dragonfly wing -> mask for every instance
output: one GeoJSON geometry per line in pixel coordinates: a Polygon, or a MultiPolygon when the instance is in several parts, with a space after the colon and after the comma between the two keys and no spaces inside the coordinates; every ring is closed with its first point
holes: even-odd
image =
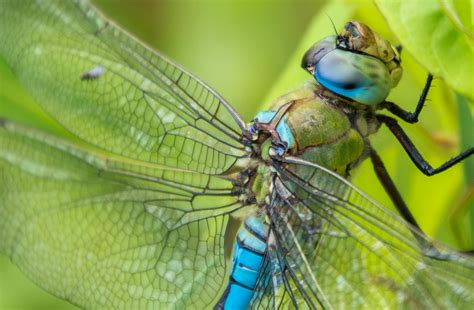
{"type": "Polygon", "coordinates": [[[229,214],[240,206],[229,181],[219,176],[228,172],[237,160],[247,154],[240,140],[244,124],[232,108],[215,92],[194,76],[144,45],[106,19],[85,1],[0,1],[0,54],[27,90],[46,113],[64,129],[64,135],[76,145],[3,121],[0,132],[0,251],[6,253],[32,279],[47,290],[85,308],[157,308],[173,305],[199,308],[208,307],[225,283],[226,265],[224,240],[229,214]]]}
{"type": "Polygon", "coordinates": [[[231,167],[237,159],[245,154],[240,139],[244,124],[230,105],[215,92],[191,74],[143,44],[106,19],[93,7],[81,0],[73,1],[54,0],[50,1],[0,1],[0,54],[31,95],[46,112],[76,138],[105,151],[131,159],[208,173],[222,173],[231,167]]]}
{"type": "Polygon", "coordinates": [[[2,121],[0,127],[0,251],[6,254],[37,284],[54,294],[84,308],[162,308],[169,307],[202,309],[211,306],[227,281],[227,266],[224,240],[230,213],[241,206],[233,192],[231,183],[218,177],[188,171],[163,169],[117,161],[7,121],[2,121]]]}
{"type": "Polygon", "coordinates": [[[348,307],[365,308],[468,308],[474,306],[474,260],[441,245],[435,245],[399,217],[375,203],[347,181],[332,172],[314,164],[294,158],[273,163],[278,175],[275,179],[272,202],[267,211],[278,250],[283,260],[282,269],[286,267],[308,308],[318,307],[339,309],[348,307]]]}
{"type": "Polygon", "coordinates": [[[284,256],[278,244],[273,232],[271,232],[269,236],[267,251],[259,273],[259,277],[256,284],[254,295],[251,301],[251,309],[287,309],[296,308],[304,306],[305,298],[301,295],[305,291],[299,287],[291,273],[293,269],[286,267],[284,256]]]}

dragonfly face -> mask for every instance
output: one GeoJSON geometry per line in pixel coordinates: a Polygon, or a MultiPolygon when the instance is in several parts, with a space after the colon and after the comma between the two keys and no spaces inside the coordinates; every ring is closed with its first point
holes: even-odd
{"type": "Polygon", "coordinates": [[[271,111],[260,113],[249,126],[222,97],[196,77],[127,34],[84,1],[0,1],[0,54],[36,102],[74,141],[55,136],[5,120],[0,121],[0,251],[11,258],[31,279],[50,292],[84,308],[210,308],[220,302],[224,292],[231,296],[234,288],[244,288],[254,307],[386,308],[390,307],[431,308],[456,305],[470,307],[474,302],[472,294],[474,261],[443,246],[425,248],[431,241],[405,221],[377,204],[343,178],[368,155],[368,136],[376,131],[381,121],[373,111],[389,85],[396,84],[397,57],[386,55],[381,40],[367,46],[358,41],[369,30],[353,22],[338,38],[325,39],[307,58],[310,70],[321,85],[312,83],[278,99],[271,111]],[[337,90],[350,82],[360,91],[371,78],[375,83],[371,91],[381,93],[374,98],[337,90]],[[352,67],[346,73],[352,80],[328,71],[326,67],[339,60],[352,67]],[[253,273],[246,287],[244,272],[253,273]],[[240,253],[231,264],[233,248],[240,253]],[[250,262],[244,259],[250,250],[254,255],[250,262]],[[382,74],[376,70],[382,70],[388,82],[380,83],[382,74]],[[243,221],[246,231],[236,234],[243,221]],[[353,100],[364,99],[362,108],[353,100]],[[361,53],[350,52],[351,45],[361,53]],[[369,76],[376,71],[379,78],[369,76]]]}
{"type": "Polygon", "coordinates": [[[384,101],[391,89],[397,85],[402,75],[402,70],[400,66],[400,59],[397,51],[390,43],[366,26],[357,22],[348,22],[345,27],[343,32],[337,36],[330,36],[317,43],[303,56],[302,67],[314,76],[317,82],[337,95],[350,99],[360,104],[376,105],[384,101]]]}

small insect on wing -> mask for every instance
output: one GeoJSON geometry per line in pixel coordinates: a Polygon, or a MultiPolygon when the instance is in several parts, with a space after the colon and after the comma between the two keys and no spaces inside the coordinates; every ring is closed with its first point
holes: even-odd
{"type": "Polygon", "coordinates": [[[104,67],[100,66],[98,66],[85,73],[81,75],[80,79],[83,80],[92,80],[96,79],[101,75],[102,75],[104,71],[104,67]]]}

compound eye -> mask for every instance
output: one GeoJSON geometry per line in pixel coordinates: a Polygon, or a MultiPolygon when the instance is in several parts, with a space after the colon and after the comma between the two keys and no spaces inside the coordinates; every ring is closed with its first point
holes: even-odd
{"type": "Polygon", "coordinates": [[[302,59],[301,66],[304,69],[308,71],[312,74],[314,73],[314,68],[321,58],[336,48],[336,36],[329,36],[318,42],[313,45],[304,55],[302,59]]]}
{"type": "Polygon", "coordinates": [[[365,86],[368,82],[365,76],[359,71],[354,68],[349,57],[339,57],[344,55],[340,55],[334,53],[323,58],[318,64],[316,74],[316,79],[326,87],[332,89],[353,90],[365,86]]]}
{"type": "Polygon", "coordinates": [[[323,86],[336,94],[353,100],[362,104],[373,105],[380,103],[387,97],[391,88],[390,77],[388,70],[382,61],[374,57],[353,53],[349,51],[339,50],[335,50],[324,57],[317,65],[315,75],[316,80],[323,86]]]}

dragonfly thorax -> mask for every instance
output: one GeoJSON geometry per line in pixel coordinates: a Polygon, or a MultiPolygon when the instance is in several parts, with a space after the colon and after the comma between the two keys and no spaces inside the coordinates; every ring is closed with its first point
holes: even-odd
{"type": "Polygon", "coordinates": [[[258,113],[249,127],[256,136],[255,141],[261,151],[261,156],[264,160],[289,155],[298,157],[324,166],[342,175],[347,176],[352,168],[356,166],[367,157],[367,140],[369,135],[377,131],[379,125],[372,110],[360,110],[346,104],[340,100],[331,100],[319,94],[319,90],[316,84],[308,84],[303,87],[279,98],[275,101],[271,110],[258,113]]]}

